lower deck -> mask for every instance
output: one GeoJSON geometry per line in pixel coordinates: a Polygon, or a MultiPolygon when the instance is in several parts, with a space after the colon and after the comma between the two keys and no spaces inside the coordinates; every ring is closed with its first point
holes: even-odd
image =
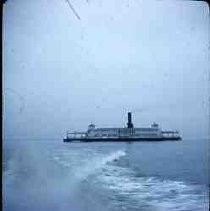
{"type": "Polygon", "coordinates": [[[86,138],[64,138],[63,141],[66,142],[77,142],[75,141],[84,142],[120,142],[124,141],[124,142],[141,141],[166,141],[170,140],[175,141],[180,141],[181,139],[181,137],[155,137],[157,138],[149,137],[145,138],[141,137],[119,137],[113,138],[115,137],[110,138],[110,137],[93,138],[89,138],[85,137],[86,138]]]}

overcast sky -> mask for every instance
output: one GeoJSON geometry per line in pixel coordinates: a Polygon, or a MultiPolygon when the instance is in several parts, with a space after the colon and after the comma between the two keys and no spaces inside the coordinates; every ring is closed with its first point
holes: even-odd
{"type": "Polygon", "coordinates": [[[209,8],[205,2],[186,1],[116,0],[70,0],[80,19],[71,10],[66,0],[8,0],[5,4],[3,10],[3,75],[4,107],[4,136],[8,138],[62,138],[67,130],[86,130],[88,123],[93,122],[98,127],[122,127],[126,125],[128,109],[133,112],[134,126],[148,126],[154,121],[160,124],[163,129],[178,129],[184,138],[206,138],[208,133],[208,105],[209,52],[209,8]]]}

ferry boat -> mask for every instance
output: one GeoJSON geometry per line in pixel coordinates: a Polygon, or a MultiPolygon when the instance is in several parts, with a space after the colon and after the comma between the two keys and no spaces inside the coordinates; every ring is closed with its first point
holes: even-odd
{"type": "Polygon", "coordinates": [[[159,127],[157,123],[153,123],[150,127],[143,127],[135,128],[132,122],[132,113],[128,111],[128,118],[127,127],[121,128],[98,128],[93,124],[92,123],[88,126],[88,130],[84,132],[73,132],[67,131],[66,136],[63,140],[65,142],[73,142],[77,141],[84,142],[97,142],[104,141],[102,142],[111,141],[117,142],[120,141],[160,141],[171,140],[176,141],[181,140],[181,137],[178,131],[162,131],[159,127]]]}

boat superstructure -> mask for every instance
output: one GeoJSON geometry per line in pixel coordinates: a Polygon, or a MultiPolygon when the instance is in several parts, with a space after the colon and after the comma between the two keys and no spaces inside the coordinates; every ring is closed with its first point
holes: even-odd
{"type": "Polygon", "coordinates": [[[128,111],[128,118],[127,127],[121,128],[96,128],[96,126],[92,123],[88,126],[88,130],[85,132],[71,132],[67,131],[66,137],[62,140],[65,142],[78,141],[83,141],[87,142],[94,141],[153,141],[174,140],[181,140],[181,136],[180,136],[178,131],[162,131],[159,127],[157,123],[153,123],[150,127],[143,127],[135,128],[132,122],[132,113],[128,111]]]}

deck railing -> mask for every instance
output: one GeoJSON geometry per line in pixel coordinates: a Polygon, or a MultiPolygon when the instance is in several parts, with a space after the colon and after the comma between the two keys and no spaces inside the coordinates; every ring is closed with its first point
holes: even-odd
{"type": "Polygon", "coordinates": [[[85,132],[78,132],[74,131],[76,132],[71,132],[67,131],[66,135],[67,139],[70,138],[75,138],[76,139],[83,138],[87,137],[87,133],[85,132]]]}
{"type": "Polygon", "coordinates": [[[178,131],[162,131],[163,138],[164,137],[179,137],[180,136],[178,131]]]}

